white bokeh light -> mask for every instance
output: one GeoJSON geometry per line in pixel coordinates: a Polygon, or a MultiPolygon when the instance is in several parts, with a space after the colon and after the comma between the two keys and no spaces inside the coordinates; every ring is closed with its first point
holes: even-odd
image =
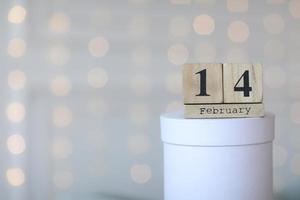
{"type": "Polygon", "coordinates": [[[25,140],[22,135],[18,134],[14,134],[14,135],[9,136],[6,143],[7,143],[7,147],[9,151],[11,154],[15,154],[16,155],[21,154],[25,151],[26,147],[26,143],[25,140]]]}
{"type": "Polygon", "coordinates": [[[20,5],[16,5],[10,9],[7,17],[9,22],[12,23],[17,24],[21,23],[25,20],[26,16],[27,13],[25,8],[20,5]]]}

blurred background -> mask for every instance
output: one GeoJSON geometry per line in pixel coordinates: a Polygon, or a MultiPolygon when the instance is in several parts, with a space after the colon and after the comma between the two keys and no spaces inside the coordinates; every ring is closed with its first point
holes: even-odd
{"type": "Polygon", "coordinates": [[[160,141],[159,120],[160,113],[179,109],[182,105],[181,84],[181,65],[186,62],[262,62],[264,66],[264,99],[266,110],[276,114],[276,139],[274,143],[274,192],[278,200],[300,200],[300,194],[300,36],[300,0],[125,0],[121,1],[113,0],[1,0],[0,5],[0,55],[1,59],[0,88],[0,128],[0,197],[4,200],[94,200],[138,199],[161,200],[163,196],[162,145],[160,141]]]}

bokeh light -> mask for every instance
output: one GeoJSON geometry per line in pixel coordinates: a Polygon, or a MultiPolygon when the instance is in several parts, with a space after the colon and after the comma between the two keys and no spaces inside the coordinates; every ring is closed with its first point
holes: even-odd
{"type": "Polygon", "coordinates": [[[300,1],[298,0],[290,0],[289,3],[289,11],[292,16],[297,19],[299,19],[300,17],[300,1]]]}
{"type": "Polygon", "coordinates": [[[25,175],[22,169],[18,168],[11,168],[6,171],[6,176],[7,180],[10,185],[15,187],[22,186],[24,184],[25,180],[25,175]]]}
{"type": "Polygon", "coordinates": [[[48,24],[50,31],[52,31],[54,33],[65,33],[69,31],[70,30],[70,26],[71,22],[70,17],[64,13],[54,13],[51,17],[49,21],[49,26],[48,24]]]}
{"type": "Polygon", "coordinates": [[[134,182],[140,184],[144,184],[148,182],[151,179],[152,173],[150,166],[145,164],[135,164],[137,165],[133,165],[130,170],[131,177],[134,182]]]}
{"type": "Polygon", "coordinates": [[[238,20],[240,21],[237,21],[231,22],[228,28],[228,36],[231,41],[237,43],[241,43],[246,42],[250,34],[249,28],[247,24],[245,22],[238,20]]]}
{"type": "Polygon", "coordinates": [[[227,9],[231,12],[246,12],[248,9],[248,0],[227,0],[227,9]]]}
{"type": "Polygon", "coordinates": [[[14,135],[9,136],[6,143],[7,143],[7,147],[8,149],[11,154],[21,154],[25,151],[26,147],[26,143],[25,140],[22,135],[18,134],[14,134],[14,135]]]}
{"type": "Polygon", "coordinates": [[[87,76],[87,80],[89,85],[94,88],[100,88],[104,87],[107,83],[109,79],[108,75],[105,69],[96,67],[89,70],[87,76]]]}
{"type": "Polygon", "coordinates": [[[8,15],[8,21],[11,23],[17,24],[21,23],[25,20],[26,16],[26,9],[23,7],[19,5],[16,5],[10,9],[8,15]]]}
{"type": "Polygon", "coordinates": [[[13,102],[9,104],[6,109],[6,115],[8,119],[12,122],[17,123],[23,121],[25,117],[25,112],[26,112],[25,108],[23,104],[19,102],[13,102]]]}
{"type": "Polygon", "coordinates": [[[213,33],[215,29],[215,22],[213,18],[211,16],[207,15],[200,15],[196,17],[195,16],[193,23],[193,27],[195,32],[200,35],[209,35],[213,33]]]}
{"type": "Polygon", "coordinates": [[[23,56],[24,56],[24,55],[26,51],[26,43],[23,39],[19,38],[14,38],[9,41],[7,51],[8,55],[14,58],[19,58],[23,56]]]}
{"type": "Polygon", "coordinates": [[[26,74],[21,70],[13,70],[9,72],[8,77],[8,81],[7,79],[8,85],[9,87],[14,90],[19,90],[24,88],[27,80],[26,74]]]}
{"type": "Polygon", "coordinates": [[[67,96],[69,94],[72,87],[70,80],[66,77],[61,75],[62,76],[58,76],[53,79],[50,86],[52,93],[57,96],[67,96]]]}
{"type": "Polygon", "coordinates": [[[100,36],[93,38],[89,41],[88,46],[89,51],[92,56],[98,57],[102,57],[106,55],[109,49],[109,42],[103,37],[100,36]]]}

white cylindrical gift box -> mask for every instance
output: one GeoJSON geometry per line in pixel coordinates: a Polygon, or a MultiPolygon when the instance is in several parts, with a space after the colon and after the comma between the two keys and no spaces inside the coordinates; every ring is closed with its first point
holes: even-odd
{"type": "Polygon", "coordinates": [[[183,112],[178,112],[161,115],[161,129],[162,139],[164,143],[164,192],[165,200],[273,200],[272,189],[273,185],[272,174],[272,142],[274,138],[274,115],[268,114],[262,118],[209,119],[184,119],[183,112]]]}

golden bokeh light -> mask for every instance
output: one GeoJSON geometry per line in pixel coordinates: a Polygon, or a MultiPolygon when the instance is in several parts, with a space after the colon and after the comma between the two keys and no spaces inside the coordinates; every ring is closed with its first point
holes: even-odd
{"type": "Polygon", "coordinates": [[[26,75],[23,71],[19,70],[12,70],[14,71],[10,71],[8,75],[8,81],[7,79],[8,85],[9,87],[14,90],[19,90],[24,88],[26,84],[27,78],[26,79],[26,75]]]}
{"type": "Polygon", "coordinates": [[[246,12],[248,9],[248,0],[227,0],[227,7],[228,11],[233,12],[246,12]]]}
{"type": "Polygon", "coordinates": [[[12,122],[17,123],[23,121],[25,117],[26,112],[25,108],[23,104],[19,102],[13,102],[9,104],[6,109],[6,115],[8,119],[12,122]]]}
{"type": "Polygon", "coordinates": [[[15,187],[22,186],[25,182],[25,175],[22,169],[18,168],[11,168],[6,171],[6,176],[7,180],[10,185],[15,187]]]}
{"type": "Polygon", "coordinates": [[[246,42],[250,34],[249,28],[247,24],[245,22],[238,20],[240,21],[237,21],[231,22],[228,28],[227,34],[228,34],[229,39],[233,42],[237,43],[241,43],[246,42]]]}
{"type": "Polygon", "coordinates": [[[19,5],[17,5],[15,6],[10,9],[7,17],[9,22],[12,23],[17,24],[21,23],[25,20],[26,16],[27,12],[26,14],[26,9],[23,7],[19,5]]]}
{"type": "Polygon", "coordinates": [[[66,77],[64,76],[58,76],[54,78],[51,83],[50,88],[53,94],[57,96],[67,96],[69,94],[72,87],[70,80],[66,77]]]}
{"type": "Polygon", "coordinates": [[[11,154],[21,154],[25,151],[26,147],[26,143],[25,140],[22,135],[18,134],[14,134],[14,135],[9,136],[6,143],[8,149],[11,154]]]}
{"type": "Polygon", "coordinates": [[[195,16],[193,23],[193,27],[195,32],[200,35],[209,35],[213,33],[215,29],[215,21],[211,16],[207,15],[200,15],[196,17],[195,16]]]}
{"type": "Polygon", "coordinates": [[[139,184],[143,184],[147,183],[151,179],[152,173],[150,166],[145,164],[135,164],[137,165],[133,165],[130,170],[131,177],[134,182],[139,184]]]}
{"type": "Polygon", "coordinates": [[[181,65],[185,63],[188,59],[189,55],[189,52],[185,45],[181,44],[175,44],[170,47],[169,46],[168,53],[168,58],[169,62],[170,62],[175,65],[181,65]]]}
{"type": "Polygon", "coordinates": [[[8,55],[14,58],[19,58],[23,56],[24,56],[24,55],[26,51],[26,43],[23,39],[19,38],[14,38],[9,41],[7,51],[8,55]]]}
{"type": "Polygon", "coordinates": [[[65,33],[69,31],[70,30],[70,26],[71,22],[70,17],[68,16],[64,13],[54,13],[51,17],[49,21],[49,26],[48,24],[50,31],[52,31],[54,33],[65,33]]]}

